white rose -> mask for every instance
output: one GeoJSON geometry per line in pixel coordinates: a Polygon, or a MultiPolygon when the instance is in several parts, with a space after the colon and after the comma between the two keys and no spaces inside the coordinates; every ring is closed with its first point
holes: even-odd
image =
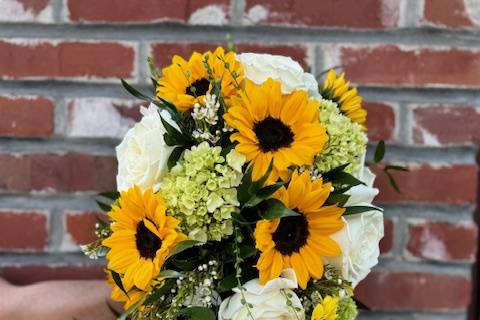
{"type": "MultiPolygon", "coordinates": [[[[117,187],[119,191],[123,191],[127,190],[134,185],[138,185],[143,190],[152,187],[154,191],[158,191],[161,178],[167,171],[167,161],[174,147],[167,146],[163,136],[166,131],[161,121],[157,106],[151,103],[148,109],[141,106],[141,111],[143,118],[128,131],[123,140],[116,149],[118,164],[117,187]]],[[[165,109],[160,112],[163,119],[176,128],[179,129],[175,122],[172,120],[170,115],[165,109]]]]}
{"type": "MultiPolygon", "coordinates": [[[[251,280],[244,284],[244,293],[245,299],[251,306],[250,311],[254,319],[259,320],[288,320],[292,319],[305,320],[305,313],[301,302],[297,296],[291,289],[296,289],[298,286],[294,270],[290,269],[286,269],[282,272],[281,277],[268,281],[264,286],[260,285],[258,279],[251,280]],[[287,306],[287,295],[291,296],[290,300],[293,306],[287,306]]],[[[247,307],[241,303],[242,295],[239,288],[232,289],[235,294],[225,300],[221,303],[218,316],[219,320],[246,320],[250,318],[247,307]]]]}
{"type": "Polygon", "coordinates": [[[237,55],[237,58],[241,63],[244,69],[245,77],[257,84],[261,84],[269,78],[280,81],[282,93],[288,94],[296,90],[303,90],[308,92],[311,97],[321,98],[318,89],[318,84],[315,78],[312,74],[304,72],[300,64],[289,57],[266,54],[244,53],[237,55]]]}
{"type": "MultiPolygon", "coordinates": [[[[342,252],[341,256],[333,258],[325,258],[326,262],[334,266],[342,272],[344,279],[352,282],[352,286],[354,287],[369,274],[370,270],[378,263],[378,258],[380,254],[379,245],[379,241],[384,237],[384,228],[383,213],[380,211],[374,210],[358,214],[350,215],[344,217],[345,227],[331,236],[340,245],[342,252]]],[[[347,193],[350,197],[345,206],[370,206],[373,199],[378,193],[378,189],[372,187],[375,176],[368,168],[364,168],[360,175],[360,179],[366,183],[366,186],[362,185],[353,187],[347,193]]]]}

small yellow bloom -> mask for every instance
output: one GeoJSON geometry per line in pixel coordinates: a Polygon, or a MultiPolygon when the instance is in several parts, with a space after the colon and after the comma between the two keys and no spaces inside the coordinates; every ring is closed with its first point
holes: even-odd
{"type": "Polygon", "coordinates": [[[345,80],[343,72],[339,77],[332,68],[328,73],[321,90],[322,97],[333,101],[337,103],[341,111],[354,122],[359,123],[366,132],[366,124],[367,111],[362,106],[362,97],[359,96],[356,88],[351,88],[350,83],[345,80]]]}
{"type": "Polygon", "coordinates": [[[326,296],[321,303],[318,304],[315,308],[312,314],[311,320],[334,320],[338,319],[337,310],[338,302],[338,298],[329,296],[326,296]]]}
{"type": "Polygon", "coordinates": [[[222,47],[218,47],[214,52],[208,51],[202,54],[195,51],[187,61],[176,54],[173,58],[171,65],[162,69],[162,76],[158,79],[156,92],[157,96],[167,100],[174,104],[178,110],[184,112],[192,108],[196,102],[202,104],[206,94],[212,90],[211,81],[221,81],[221,88],[223,96],[227,100],[232,96],[236,95],[238,87],[243,80],[243,69],[234,52],[226,52],[222,47]],[[210,70],[207,69],[206,62],[210,70]]]}

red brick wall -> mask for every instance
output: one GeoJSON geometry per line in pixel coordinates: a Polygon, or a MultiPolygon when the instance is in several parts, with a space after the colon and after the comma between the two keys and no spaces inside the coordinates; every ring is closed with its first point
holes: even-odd
{"type": "Polygon", "coordinates": [[[113,148],[126,131],[138,118],[138,104],[122,91],[117,78],[122,77],[139,86],[148,87],[145,58],[151,54],[159,65],[166,64],[174,53],[186,55],[193,49],[204,50],[223,42],[227,31],[231,33],[241,51],[267,52],[290,55],[317,75],[331,66],[343,66],[348,78],[359,87],[369,113],[368,123],[371,142],[386,139],[391,146],[388,161],[408,165],[412,173],[398,175],[401,196],[391,189],[385,176],[379,175],[377,183],[383,190],[378,200],[386,207],[386,235],[381,244],[382,258],[378,267],[357,290],[358,296],[375,311],[364,315],[364,319],[467,319],[466,311],[472,304],[472,267],[477,255],[477,227],[473,220],[477,191],[476,144],[480,137],[480,10],[475,0],[174,0],[0,0],[0,275],[20,284],[46,279],[101,277],[101,263],[89,261],[79,253],[78,245],[91,239],[97,209],[91,198],[96,192],[114,189],[116,168],[113,148]]]}

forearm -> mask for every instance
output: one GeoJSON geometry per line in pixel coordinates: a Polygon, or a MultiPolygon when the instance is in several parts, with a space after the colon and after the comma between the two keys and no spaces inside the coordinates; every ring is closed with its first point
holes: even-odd
{"type": "Polygon", "coordinates": [[[73,319],[82,320],[87,319],[110,320],[115,319],[107,305],[110,289],[103,281],[50,281],[22,287],[16,287],[5,284],[7,283],[0,284],[0,319],[18,320],[29,319],[41,319],[58,320],[73,319]]]}

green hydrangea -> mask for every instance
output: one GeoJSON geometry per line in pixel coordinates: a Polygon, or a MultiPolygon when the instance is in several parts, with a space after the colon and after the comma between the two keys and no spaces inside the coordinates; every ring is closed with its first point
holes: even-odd
{"type": "Polygon", "coordinates": [[[320,121],[326,128],[329,139],[323,151],[315,158],[315,166],[318,171],[325,172],[344,164],[351,163],[346,169],[347,172],[352,173],[358,172],[362,156],[366,150],[367,138],[361,127],[357,123],[353,122],[346,116],[342,114],[336,103],[329,100],[322,99],[319,105],[320,113],[320,121]]]}
{"type": "Polygon", "coordinates": [[[169,213],[181,221],[180,227],[190,238],[204,242],[211,240],[219,241],[233,233],[232,215],[238,208],[237,192],[235,188],[239,186],[242,176],[242,166],[245,162],[245,157],[233,150],[224,158],[221,154],[221,147],[211,147],[206,141],[185,151],[182,159],[174,166],[161,183],[161,190],[166,202],[169,213]]]}
{"type": "Polygon", "coordinates": [[[358,313],[356,304],[354,300],[350,297],[347,297],[340,299],[338,303],[337,310],[338,319],[341,320],[353,320],[357,317],[358,313]]]}

